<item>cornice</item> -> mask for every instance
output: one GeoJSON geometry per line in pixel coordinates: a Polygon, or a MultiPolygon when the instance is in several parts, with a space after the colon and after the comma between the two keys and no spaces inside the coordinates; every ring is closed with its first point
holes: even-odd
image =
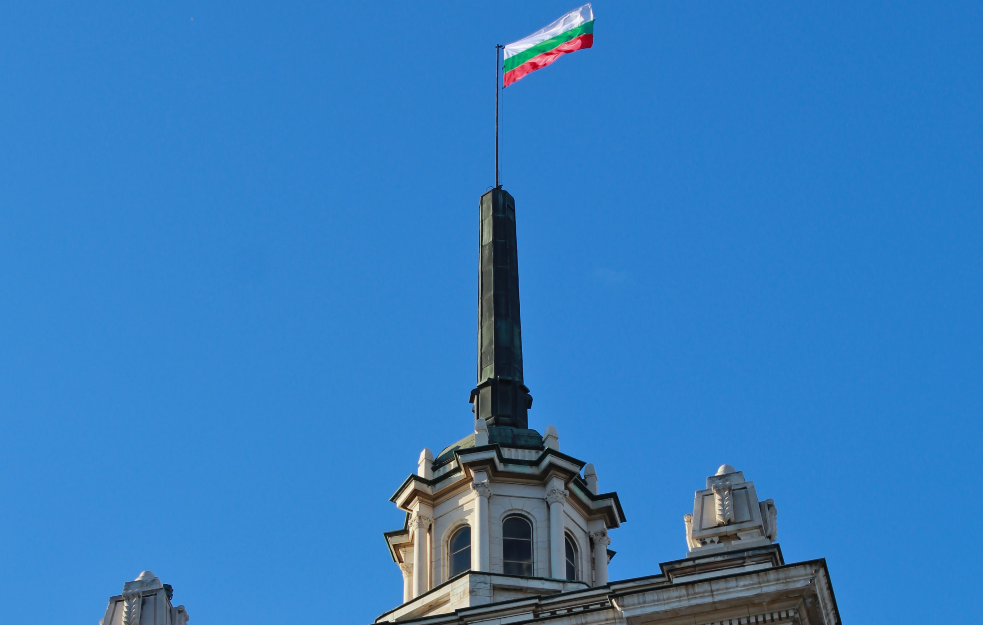
{"type": "MultiPolygon", "coordinates": [[[[729,599],[740,603],[747,594],[739,589],[734,589],[735,582],[740,578],[760,578],[753,584],[755,598],[760,602],[768,594],[786,595],[790,590],[806,593],[811,591],[819,595],[822,587],[830,590],[829,596],[835,621],[832,625],[840,625],[841,621],[833,595],[825,559],[793,563],[770,568],[751,571],[741,571],[713,577],[690,580],[670,581],[662,575],[624,580],[609,584],[611,591],[609,597],[627,619],[641,614],[650,615],[652,605],[665,604],[668,598],[666,594],[678,589],[686,593],[688,607],[697,607],[705,603],[721,606],[729,599]],[[817,575],[821,570],[822,585],[817,584],[817,575]],[[644,594],[657,593],[646,600],[644,594]]],[[[662,563],[662,568],[673,563],[662,563]]]]}
{"type": "MultiPolygon", "coordinates": [[[[827,599],[832,602],[834,625],[840,625],[841,621],[832,591],[825,559],[818,559],[754,571],[742,571],[717,577],[671,583],[662,574],[613,582],[605,586],[568,591],[552,595],[539,595],[462,608],[450,613],[418,617],[395,621],[401,624],[454,625],[470,625],[496,618],[507,618],[516,625],[563,621],[573,616],[580,625],[598,625],[644,615],[658,618],[652,608],[660,605],[678,617],[683,615],[666,603],[663,593],[675,591],[686,594],[688,608],[694,608],[697,613],[709,606],[714,606],[706,619],[696,622],[716,624],[711,612],[724,608],[728,600],[738,604],[748,599],[762,600],[764,595],[780,595],[784,600],[769,603],[768,616],[784,616],[784,612],[803,609],[795,600],[801,592],[822,596],[828,592],[827,599]],[[749,596],[734,584],[738,578],[752,580],[753,591],[749,596]],[[646,599],[638,596],[657,591],[660,595],[646,599]],[[612,619],[612,611],[621,616],[612,619]]],[[[466,572],[425,593],[422,597],[441,590],[448,584],[471,572],[466,572]]],[[[379,623],[405,605],[378,616],[375,622],[379,623]]],[[[493,573],[477,573],[493,577],[508,577],[493,573]]],[[[674,561],[663,563],[663,568],[672,565],[674,561]]]]}
{"type": "Polygon", "coordinates": [[[627,520],[616,492],[594,495],[580,476],[580,471],[587,463],[551,448],[546,448],[535,460],[508,458],[498,443],[454,451],[454,456],[457,466],[435,478],[428,479],[415,474],[409,475],[390,498],[399,508],[408,511],[413,502],[419,499],[431,505],[456,492],[455,485],[470,478],[475,470],[485,470],[493,480],[505,478],[544,483],[555,476],[574,486],[573,497],[568,500],[588,517],[602,515],[608,528],[616,528],[627,520]]]}
{"type": "Polygon", "coordinates": [[[615,513],[607,524],[607,528],[616,528],[622,523],[627,522],[620,500],[616,492],[603,493],[595,495],[590,490],[586,482],[578,474],[569,483],[576,488],[570,491],[580,497],[580,502],[575,498],[568,498],[569,502],[580,503],[588,514],[611,507],[615,513]]]}
{"type": "Polygon", "coordinates": [[[409,522],[412,514],[407,513],[404,520],[404,524],[403,529],[384,532],[384,537],[391,556],[394,562],[399,563],[399,559],[394,545],[410,542],[410,537],[409,522]],[[404,540],[396,540],[400,538],[404,538],[404,540]]]}
{"type": "Polygon", "coordinates": [[[743,565],[762,563],[770,564],[772,568],[777,568],[785,565],[780,545],[776,543],[770,545],[744,550],[729,551],[719,552],[660,563],[660,570],[667,580],[672,581],[676,577],[680,577],[718,570],[725,570],[733,567],[735,562],[739,562],[743,565]]]}
{"type": "Polygon", "coordinates": [[[390,498],[391,502],[396,503],[399,498],[401,493],[411,484],[416,484],[416,487],[427,491],[433,495],[433,487],[461,473],[462,469],[458,466],[437,477],[430,479],[425,478],[415,474],[410,474],[404,481],[390,498]]]}
{"type": "MultiPolygon", "coordinates": [[[[520,578],[524,580],[538,580],[568,584],[580,584],[585,588],[548,595],[535,595],[463,608],[449,614],[425,616],[395,621],[400,624],[427,621],[435,624],[443,621],[456,622],[470,622],[483,620],[488,612],[501,616],[503,612],[507,614],[527,611],[545,603],[554,604],[559,598],[583,597],[584,593],[594,592],[602,598],[606,596],[606,588],[595,589],[590,587],[586,582],[578,580],[561,580],[550,578],[532,576],[520,578]],[[462,619],[459,615],[468,614],[467,619],[462,619]]],[[[415,598],[380,615],[375,619],[375,623],[384,622],[384,618],[399,610],[408,604],[423,600],[439,593],[449,585],[468,575],[475,575],[508,580],[516,577],[499,573],[471,571],[466,571],[453,577],[415,598]]],[[[582,604],[582,599],[577,604],[582,604]]]]}

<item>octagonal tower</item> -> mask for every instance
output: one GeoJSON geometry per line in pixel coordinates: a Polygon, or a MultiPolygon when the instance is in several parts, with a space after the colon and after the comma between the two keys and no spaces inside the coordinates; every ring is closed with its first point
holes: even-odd
{"type": "Polygon", "coordinates": [[[403,528],[384,534],[391,554],[403,573],[403,604],[377,620],[391,621],[450,612],[460,608],[528,596],[553,594],[608,584],[609,531],[626,520],[616,493],[600,493],[595,467],[561,452],[557,430],[550,424],[542,434],[527,427],[532,398],[524,382],[519,299],[515,200],[499,186],[482,196],[479,203],[480,235],[477,384],[470,397],[473,415],[471,433],[434,456],[428,448],[420,454],[416,473],[408,476],[391,499],[406,515],[403,528]]]}

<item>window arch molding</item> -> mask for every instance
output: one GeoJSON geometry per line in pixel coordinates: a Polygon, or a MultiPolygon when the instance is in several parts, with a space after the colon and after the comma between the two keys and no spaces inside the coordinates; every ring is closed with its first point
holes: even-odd
{"type": "Polygon", "coordinates": [[[534,542],[535,520],[524,513],[511,511],[502,516],[502,553],[503,573],[506,575],[530,577],[534,575],[534,542]]]}
{"type": "Polygon", "coordinates": [[[451,526],[444,532],[443,550],[445,555],[444,578],[447,580],[461,573],[471,569],[472,530],[470,525],[465,520],[451,526]]]}

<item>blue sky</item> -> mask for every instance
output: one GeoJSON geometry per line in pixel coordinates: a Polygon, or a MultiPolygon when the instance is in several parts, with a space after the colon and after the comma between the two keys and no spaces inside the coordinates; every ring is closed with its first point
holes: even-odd
{"type": "MultiPolygon", "coordinates": [[[[169,582],[195,622],[215,625],[317,619],[360,625],[400,602],[402,577],[387,553],[381,532],[401,527],[402,516],[388,500],[426,445],[436,450],[468,434],[475,358],[478,198],[493,182],[493,45],[519,39],[576,6],[571,2],[423,3],[173,2],[139,3],[6,2],[0,9],[0,601],[10,623],[35,619],[96,625],[110,596],[145,568],[169,582]]],[[[594,45],[524,79],[504,92],[502,180],[517,202],[526,380],[535,398],[531,427],[557,426],[563,451],[596,465],[603,490],[618,491],[629,521],[613,535],[612,579],[646,575],[685,553],[683,522],[696,488],[724,461],[736,465],[779,510],[779,538],[787,561],[826,557],[845,623],[969,622],[981,582],[974,526],[983,511],[976,489],[983,407],[983,62],[983,8],[979,3],[599,2],[594,45]]]]}

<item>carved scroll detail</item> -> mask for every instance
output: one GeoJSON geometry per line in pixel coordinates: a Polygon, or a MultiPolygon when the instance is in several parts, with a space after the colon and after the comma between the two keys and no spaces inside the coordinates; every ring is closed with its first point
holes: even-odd
{"type": "Polygon", "coordinates": [[[694,541],[692,534],[693,534],[693,525],[692,527],[693,518],[693,514],[686,514],[684,517],[687,547],[691,550],[699,546],[698,542],[694,541]]]}
{"type": "Polygon", "coordinates": [[[139,625],[140,621],[142,601],[142,591],[138,590],[134,591],[123,593],[124,603],[122,617],[122,625],[139,625]]]}
{"type": "Polygon", "coordinates": [[[723,482],[718,484],[714,484],[712,488],[714,495],[715,502],[716,520],[717,525],[726,525],[735,521],[735,514],[732,490],[730,482],[723,482]]]}
{"type": "Polygon", "coordinates": [[[171,609],[171,621],[172,625],[186,625],[189,619],[188,612],[183,604],[171,609]]]}
{"type": "Polygon", "coordinates": [[[773,542],[777,541],[777,509],[773,500],[769,499],[760,503],[759,506],[766,536],[773,542]]]}

